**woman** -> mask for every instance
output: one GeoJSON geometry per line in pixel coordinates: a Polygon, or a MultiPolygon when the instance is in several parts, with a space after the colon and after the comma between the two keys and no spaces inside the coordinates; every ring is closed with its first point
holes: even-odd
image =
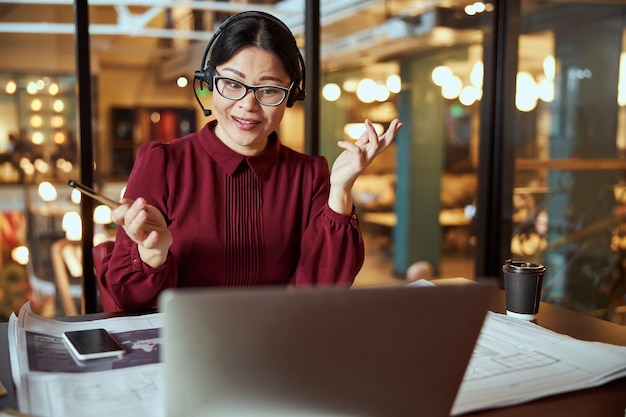
{"type": "Polygon", "coordinates": [[[273,16],[257,12],[245,12],[218,28],[219,36],[210,42],[211,53],[203,74],[213,90],[212,102],[215,119],[199,131],[166,144],[150,142],[139,149],[121,206],[113,211],[112,219],[119,225],[115,247],[107,267],[106,288],[121,310],[153,308],[162,289],[176,287],[278,285],[306,286],[335,284],[349,286],[362,266],[364,253],[362,237],[352,202],[351,189],[355,181],[376,156],[388,147],[402,124],[395,119],[382,137],[378,137],[371,122],[365,121],[366,131],[357,142],[338,142],[344,150],[335,161],[330,173],[326,159],[297,153],[281,144],[276,133],[287,106],[292,104],[302,83],[303,66],[294,37],[285,25],[273,16]]]}

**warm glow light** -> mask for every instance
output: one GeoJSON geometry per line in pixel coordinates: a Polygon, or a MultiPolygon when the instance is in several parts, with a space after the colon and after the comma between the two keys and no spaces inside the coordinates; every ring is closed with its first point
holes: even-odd
{"type": "Polygon", "coordinates": [[[462,81],[458,76],[453,76],[452,78],[446,81],[442,87],[442,96],[445,98],[450,100],[455,99],[459,96],[463,86],[462,81]]]}
{"type": "Polygon", "coordinates": [[[470,81],[473,86],[479,89],[481,89],[483,85],[484,73],[484,66],[481,61],[477,61],[473,66],[470,75],[470,81]]]}
{"type": "Polygon", "coordinates": [[[12,80],[8,82],[5,88],[6,93],[9,94],[14,94],[17,90],[17,84],[13,81],[12,80]]]}
{"type": "Polygon", "coordinates": [[[335,83],[328,83],[323,87],[322,91],[322,95],[327,101],[332,102],[336,101],[340,98],[341,94],[341,90],[339,86],[335,83]]]}
{"type": "Polygon", "coordinates": [[[53,184],[47,181],[42,181],[38,187],[38,193],[41,199],[46,202],[51,202],[57,200],[57,193],[56,189],[53,184]]]}
{"type": "Polygon", "coordinates": [[[19,162],[20,167],[24,172],[27,176],[33,175],[35,173],[35,169],[34,166],[28,158],[24,157],[22,157],[19,162]]]}
{"type": "Polygon", "coordinates": [[[435,84],[441,87],[451,79],[452,79],[454,75],[452,71],[449,67],[443,66],[438,66],[432,70],[431,77],[435,84]]]}
{"type": "Polygon", "coordinates": [[[626,52],[622,52],[620,56],[620,61],[618,81],[618,105],[622,107],[626,106],[626,52]]]}
{"type": "Polygon", "coordinates": [[[43,144],[44,138],[43,134],[42,133],[37,131],[38,132],[34,132],[31,137],[31,142],[36,145],[40,145],[43,144]]]}
{"type": "Polygon", "coordinates": [[[474,4],[468,5],[464,8],[465,13],[468,15],[472,16],[476,14],[484,12],[486,10],[486,6],[485,3],[481,2],[475,2],[474,4]]]}
{"type": "Polygon", "coordinates": [[[473,5],[477,13],[481,13],[485,11],[486,10],[486,6],[484,2],[475,2],[473,5]]]}
{"type": "Polygon", "coordinates": [[[73,164],[69,161],[66,160],[62,158],[59,158],[56,163],[57,168],[62,171],[66,173],[72,172],[73,168],[73,164]]]}
{"type": "Polygon", "coordinates": [[[150,118],[151,122],[156,124],[157,123],[160,121],[161,117],[161,116],[159,112],[153,112],[152,114],[151,112],[150,118]]]}
{"type": "Polygon", "coordinates": [[[55,132],[54,137],[54,142],[59,145],[65,143],[66,139],[65,133],[61,132],[55,132]]]}
{"type": "Polygon", "coordinates": [[[62,116],[56,115],[58,116],[53,116],[51,119],[51,125],[53,128],[57,128],[57,129],[62,127],[64,123],[64,120],[62,116]]]}
{"type": "Polygon", "coordinates": [[[378,84],[376,85],[375,96],[375,100],[379,102],[384,102],[390,97],[390,93],[385,84],[378,84]]]}
{"type": "Polygon", "coordinates": [[[62,100],[58,99],[54,101],[53,106],[53,110],[58,113],[62,112],[64,108],[64,103],[62,100]]]}
{"type": "MultiPolygon", "coordinates": [[[[349,123],[344,126],[343,132],[351,139],[356,141],[366,130],[366,126],[362,123],[349,123]]],[[[381,124],[377,123],[373,123],[376,132],[380,135],[384,132],[384,128],[381,124]]]]}
{"type": "Polygon", "coordinates": [[[80,204],[81,202],[82,196],[81,192],[76,189],[73,189],[70,195],[70,199],[72,203],[76,204],[80,204]]]}
{"type": "Polygon", "coordinates": [[[182,76],[181,76],[177,79],[176,83],[178,87],[183,88],[187,86],[188,85],[188,81],[186,77],[182,76]]]}
{"type": "Polygon", "coordinates": [[[472,86],[464,86],[459,96],[459,101],[465,106],[470,106],[479,99],[480,95],[480,91],[476,87],[472,86]]]}
{"type": "Polygon", "coordinates": [[[26,89],[27,92],[32,95],[37,93],[38,89],[37,85],[36,83],[31,81],[31,82],[28,83],[26,89]]]}
{"type": "Polygon", "coordinates": [[[40,111],[42,108],[42,104],[41,100],[37,99],[35,99],[31,102],[31,106],[30,107],[32,111],[40,111]]]}
{"type": "Polygon", "coordinates": [[[391,93],[398,94],[401,90],[401,79],[399,75],[393,74],[388,77],[386,81],[386,85],[388,89],[391,93]]]}
{"type": "Polygon", "coordinates": [[[32,117],[31,115],[30,123],[31,127],[36,128],[37,128],[41,127],[42,123],[42,119],[41,116],[37,115],[33,115],[32,117]]]}
{"type": "Polygon", "coordinates": [[[556,65],[554,56],[548,56],[544,59],[543,64],[544,74],[548,80],[553,80],[555,79],[556,69],[556,65]]]}
{"type": "Polygon", "coordinates": [[[49,94],[55,96],[53,95],[57,95],[59,92],[60,91],[59,86],[57,83],[51,83],[48,89],[49,94]]]}
{"type": "Polygon", "coordinates": [[[105,205],[99,205],[94,208],[93,219],[94,223],[102,225],[110,224],[112,222],[111,217],[111,208],[105,205]]]}
{"type": "Polygon", "coordinates": [[[49,172],[50,168],[49,164],[41,158],[37,158],[34,162],[34,166],[37,171],[43,174],[45,174],[49,172]]]}
{"type": "Polygon", "coordinates": [[[19,247],[14,247],[11,251],[11,256],[12,260],[21,265],[27,265],[29,261],[29,251],[28,247],[24,246],[17,246],[19,247]]]}
{"type": "Polygon", "coordinates": [[[555,97],[555,92],[554,81],[544,78],[540,80],[540,81],[537,87],[538,93],[538,97],[543,101],[548,103],[553,101],[555,97]]]}
{"type": "Polygon", "coordinates": [[[517,74],[516,89],[515,102],[517,109],[524,112],[528,112],[532,110],[536,107],[538,98],[538,90],[534,79],[531,74],[524,72],[520,72],[517,74]]]}
{"type": "Polygon", "coordinates": [[[347,92],[354,93],[356,92],[358,85],[358,80],[353,79],[349,79],[345,81],[344,82],[342,86],[343,90],[347,92]]]}
{"type": "Polygon", "coordinates": [[[78,212],[70,211],[65,213],[62,219],[62,228],[65,232],[66,239],[73,241],[78,241],[82,239],[82,224],[80,215],[78,212]]]}
{"type": "Polygon", "coordinates": [[[373,103],[376,99],[377,85],[375,81],[369,78],[365,78],[359,82],[357,87],[356,94],[359,100],[360,100],[364,103],[373,103]]]}

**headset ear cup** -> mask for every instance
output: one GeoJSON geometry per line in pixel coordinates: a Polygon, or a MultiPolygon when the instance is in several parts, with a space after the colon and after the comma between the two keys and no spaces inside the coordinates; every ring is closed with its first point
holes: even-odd
{"type": "Polygon", "coordinates": [[[298,95],[300,91],[299,87],[295,86],[294,86],[290,92],[288,97],[287,98],[287,107],[292,107],[297,99],[298,95]]]}
{"type": "Polygon", "coordinates": [[[287,107],[292,107],[295,103],[297,101],[302,101],[304,100],[306,95],[304,90],[303,90],[298,86],[294,86],[291,91],[287,99],[287,107]]]}
{"type": "Polygon", "coordinates": [[[306,96],[306,93],[304,89],[302,89],[298,88],[298,93],[296,97],[296,100],[300,100],[301,101],[305,100],[306,96]]]}
{"type": "Polygon", "coordinates": [[[193,77],[199,81],[201,86],[205,83],[206,83],[208,89],[211,91],[213,90],[213,74],[214,72],[212,68],[208,68],[208,69],[197,71],[195,73],[193,77]]]}
{"type": "Polygon", "coordinates": [[[208,90],[212,92],[214,87],[213,83],[214,77],[214,69],[213,67],[209,65],[205,71],[205,81],[207,85],[208,90]]]}

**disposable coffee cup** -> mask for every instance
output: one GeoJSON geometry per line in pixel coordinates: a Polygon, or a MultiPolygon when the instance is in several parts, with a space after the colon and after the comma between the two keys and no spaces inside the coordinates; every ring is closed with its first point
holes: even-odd
{"type": "Polygon", "coordinates": [[[527,320],[535,320],[538,313],[545,267],[543,265],[522,261],[514,261],[507,259],[502,267],[504,278],[504,282],[506,302],[506,312],[509,316],[527,320]]]}

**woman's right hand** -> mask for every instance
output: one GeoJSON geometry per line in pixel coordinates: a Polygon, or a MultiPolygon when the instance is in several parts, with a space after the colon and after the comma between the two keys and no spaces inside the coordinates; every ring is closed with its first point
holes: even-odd
{"type": "Polygon", "coordinates": [[[168,253],[173,241],[173,237],[161,212],[155,207],[150,205],[142,198],[138,198],[137,200],[123,199],[120,206],[112,211],[111,217],[114,222],[123,228],[131,240],[138,244],[139,253],[143,262],[154,268],[158,267],[164,264],[167,259],[168,253]]]}

